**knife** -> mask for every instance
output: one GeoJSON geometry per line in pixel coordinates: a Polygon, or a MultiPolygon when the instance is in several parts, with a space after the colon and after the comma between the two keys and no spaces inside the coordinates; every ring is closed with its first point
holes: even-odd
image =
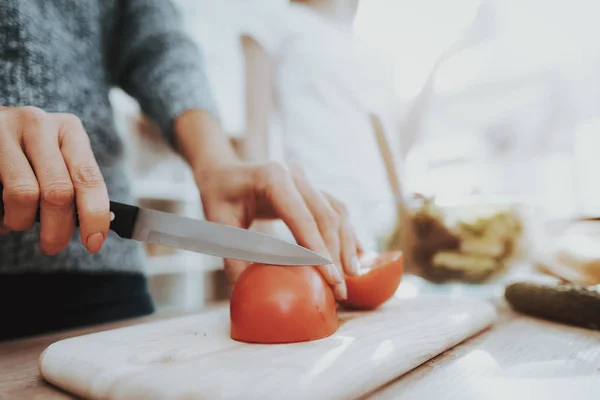
{"type": "MultiPolygon", "coordinates": [[[[266,234],[196,219],[188,218],[173,214],[110,201],[111,222],[109,228],[121,238],[164,245],[170,247],[226,258],[258,263],[288,266],[304,266],[332,264],[332,262],[316,253],[298,245],[266,234]]],[[[38,210],[36,221],[40,222],[40,214],[38,210]]],[[[80,225],[77,216],[75,225],[80,225]]]]}

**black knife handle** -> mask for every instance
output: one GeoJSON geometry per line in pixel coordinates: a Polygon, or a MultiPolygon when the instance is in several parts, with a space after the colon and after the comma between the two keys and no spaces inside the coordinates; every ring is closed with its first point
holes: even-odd
{"type": "Polygon", "coordinates": [[[112,214],[112,218],[110,226],[110,229],[123,239],[131,239],[133,235],[133,231],[139,212],[139,207],[131,205],[110,201],[110,210],[112,214]]]}
{"type": "MultiPolygon", "coordinates": [[[[116,233],[119,237],[127,239],[132,239],[133,231],[139,211],[139,207],[121,203],[114,201],[110,201],[111,220],[109,229],[116,233]]],[[[3,215],[4,209],[2,199],[2,195],[3,187],[0,181],[0,215],[3,215]]],[[[77,213],[77,209],[75,209],[75,225],[79,227],[79,219],[77,213]]],[[[38,211],[36,217],[36,222],[40,222],[40,211],[38,207],[38,211]]]]}
{"type": "MultiPolygon", "coordinates": [[[[110,201],[111,220],[109,229],[116,233],[120,238],[130,239],[132,238],[134,226],[139,212],[139,207],[112,201],[110,201]]],[[[79,219],[77,210],[75,210],[75,225],[79,227],[79,219]]],[[[40,222],[40,211],[39,208],[36,217],[36,222],[40,222]]]]}

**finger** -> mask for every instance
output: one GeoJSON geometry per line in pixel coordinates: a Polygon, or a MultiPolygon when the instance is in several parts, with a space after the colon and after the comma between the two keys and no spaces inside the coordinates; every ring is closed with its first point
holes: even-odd
{"type": "MultiPolygon", "coordinates": [[[[227,210],[220,206],[218,214],[214,214],[208,211],[206,215],[207,219],[214,222],[230,226],[242,228],[247,228],[242,223],[240,218],[236,217],[235,210],[227,210]]],[[[240,260],[230,259],[224,259],[224,270],[228,279],[231,284],[235,283],[243,271],[248,267],[249,263],[240,260]]]]}
{"type": "Polygon", "coordinates": [[[314,188],[308,181],[303,173],[296,166],[293,173],[294,182],[310,211],[314,217],[323,240],[328,249],[329,253],[332,257],[332,260],[341,272],[344,270],[341,258],[341,251],[340,234],[341,220],[339,215],[322,193],[314,188]]]}
{"type": "Polygon", "coordinates": [[[337,213],[341,222],[339,230],[339,234],[341,246],[341,259],[344,270],[347,274],[354,275],[358,275],[360,268],[360,263],[358,257],[358,250],[360,245],[357,241],[355,231],[350,221],[348,212],[344,204],[328,193],[323,192],[323,194],[337,213]]]}
{"type": "Polygon", "coordinates": [[[2,197],[4,208],[2,223],[4,230],[19,231],[25,231],[30,229],[35,222],[38,207],[39,195],[39,186],[30,164],[22,150],[20,142],[15,132],[17,128],[15,124],[2,120],[0,124],[0,180],[3,186],[2,197]]]}
{"type": "Polygon", "coordinates": [[[366,250],[362,243],[358,237],[355,227],[350,223],[350,217],[346,207],[342,202],[329,193],[324,191],[324,195],[325,195],[332,205],[334,209],[340,213],[343,217],[342,218],[347,221],[355,244],[357,256],[361,257],[359,256],[366,250]]]}
{"type": "Polygon", "coordinates": [[[358,275],[361,267],[358,257],[357,246],[352,226],[347,220],[343,220],[340,230],[340,236],[342,245],[341,248],[341,256],[344,269],[349,275],[358,275]]]}
{"type": "MultiPolygon", "coordinates": [[[[327,258],[332,258],[322,238],[314,217],[297,189],[289,172],[284,167],[274,164],[264,168],[259,169],[259,191],[271,204],[276,213],[288,227],[295,238],[298,244],[314,251],[327,258]]],[[[336,297],[341,298],[346,298],[346,287],[341,273],[334,264],[316,266],[328,283],[333,286],[336,297]]]]}
{"type": "Polygon", "coordinates": [[[74,232],[75,227],[74,220],[74,192],[72,183],[59,148],[58,139],[58,127],[51,119],[47,118],[31,119],[24,125],[23,136],[24,149],[35,172],[39,184],[40,196],[40,247],[43,253],[50,255],[57,254],[67,246],[74,232]]]}
{"type": "Polygon", "coordinates": [[[73,185],[79,221],[79,226],[82,242],[90,253],[96,253],[100,251],[107,236],[110,225],[110,206],[107,188],[100,170],[92,151],[88,136],[80,120],[75,116],[68,114],[56,114],[60,125],[59,136],[60,149],[73,185]]]}
{"type": "Polygon", "coordinates": [[[231,284],[235,284],[239,277],[242,273],[250,264],[239,260],[229,259],[224,259],[224,268],[226,275],[228,279],[231,284]]]}
{"type": "Polygon", "coordinates": [[[358,257],[359,256],[365,252],[365,248],[362,243],[359,239],[355,237],[356,245],[356,249],[358,257]]]}

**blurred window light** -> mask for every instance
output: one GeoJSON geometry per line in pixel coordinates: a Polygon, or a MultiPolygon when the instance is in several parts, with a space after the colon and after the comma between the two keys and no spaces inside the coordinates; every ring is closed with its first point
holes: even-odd
{"type": "Polygon", "coordinates": [[[402,133],[417,136],[416,146],[407,156],[404,175],[410,189],[429,190],[439,195],[462,195],[476,190],[484,193],[513,194],[541,200],[551,214],[566,214],[589,209],[598,193],[590,189],[591,175],[584,172],[597,169],[589,166],[592,156],[584,151],[600,135],[594,123],[582,124],[587,120],[595,122],[600,114],[600,86],[597,71],[600,66],[600,24],[596,23],[600,10],[600,2],[589,0],[470,0],[449,2],[441,0],[362,0],[355,23],[355,33],[369,45],[377,48],[389,57],[396,67],[395,90],[399,98],[400,112],[405,108],[412,117],[402,133]],[[417,98],[435,66],[434,84],[417,98]]]}
{"type": "Polygon", "coordinates": [[[473,19],[481,0],[457,0],[453,1],[431,0],[370,0],[360,2],[354,26],[355,33],[365,42],[387,55],[397,65],[396,86],[399,96],[412,97],[418,93],[436,59],[444,50],[461,37],[462,33],[473,19]]]}
{"type": "Polygon", "coordinates": [[[442,94],[456,92],[470,82],[474,81],[485,69],[485,57],[479,49],[468,49],[461,52],[454,57],[448,60],[445,66],[440,70],[435,83],[436,92],[442,94]]]}

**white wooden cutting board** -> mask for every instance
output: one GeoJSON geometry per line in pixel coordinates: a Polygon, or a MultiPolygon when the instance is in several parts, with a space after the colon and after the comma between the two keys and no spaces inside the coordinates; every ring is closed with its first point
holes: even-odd
{"type": "Polygon", "coordinates": [[[395,299],[374,312],[340,312],[341,326],[333,336],[318,341],[281,345],[253,345],[232,341],[229,336],[229,313],[227,309],[96,333],[60,341],[49,346],[40,358],[40,371],[46,380],[76,395],[91,399],[141,400],[242,399],[350,399],[365,395],[489,326],[496,314],[492,305],[471,299],[455,299],[434,296],[411,299],[395,299]]]}

